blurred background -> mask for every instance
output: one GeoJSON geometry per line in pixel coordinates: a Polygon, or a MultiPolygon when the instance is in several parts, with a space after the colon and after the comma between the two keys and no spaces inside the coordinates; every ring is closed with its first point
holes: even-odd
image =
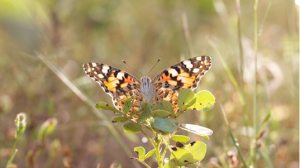
{"type": "MultiPolygon", "coordinates": [[[[259,0],[257,7],[258,42],[257,63],[257,77],[255,81],[254,9],[254,1],[231,1],[227,0],[167,1],[114,1],[92,0],[81,1],[71,0],[0,0],[0,67],[1,71],[0,100],[0,167],[4,167],[12,153],[16,128],[14,122],[17,113],[24,112],[27,116],[27,126],[24,134],[17,145],[18,151],[13,162],[18,167],[91,167],[143,167],[138,163],[134,165],[131,156],[138,157],[132,150],[137,146],[144,146],[147,151],[152,149],[151,143],[147,142],[142,134],[123,133],[122,124],[111,124],[110,119],[115,116],[112,112],[96,110],[93,105],[101,100],[112,104],[111,99],[95,82],[85,75],[81,65],[87,62],[101,62],[126,71],[140,78],[140,74],[121,62],[124,60],[143,74],[147,73],[160,57],[162,60],[149,75],[152,78],[170,66],[188,58],[201,55],[208,55],[212,57],[212,68],[202,79],[196,91],[209,90],[216,98],[216,103],[213,109],[204,113],[190,111],[177,120],[181,123],[190,123],[207,127],[215,131],[209,140],[190,134],[191,141],[200,140],[207,144],[207,153],[200,166],[205,167],[242,167],[241,160],[229,134],[229,127],[237,141],[246,162],[250,164],[254,133],[253,118],[255,112],[257,117],[256,122],[257,152],[256,150],[257,167],[295,168],[299,166],[299,64],[298,1],[290,0],[259,0]],[[48,135],[41,138],[38,132],[49,123],[57,124],[55,129],[48,135]],[[256,86],[257,93],[257,107],[255,111],[253,94],[256,86]],[[227,128],[221,109],[222,104],[229,123],[227,128]],[[220,52],[218,56],[216,49],[220,52]]],[[[151,167],[156,167],[155,158],[147,160],[151,167]]],[[[186,134],[184,131],[177,134],[186,134]]]]}

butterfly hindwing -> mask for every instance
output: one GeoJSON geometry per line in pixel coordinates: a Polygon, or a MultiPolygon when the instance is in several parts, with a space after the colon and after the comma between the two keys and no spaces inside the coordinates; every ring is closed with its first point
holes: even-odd
{"type": "Polygon", "coordinates": [[[140,102],[144,99],[141,97],[140,90],[140,81],[132,75],[126,72],[116,68],[111,67],[111,66],[99,63],[96,63],[90,62],[83,65],[83,68],[86,74],[100,85],[103,90],[112,97],[115,107],[121,110],[124,106],[123,100],[127,99],[129,97],[134,95],[136,97],[132,108],[131,111],[135,111],[139,110],[139,106],[140,102]]]}
{"type": "Polygon", "coordinates": [[[170,101],[174,108],[177,109],[177,102],[179,91],[183,88],[187,88],[193,90],[199,85],[200,80],[205,73],[210,69],[211,65],[211,58],[208,56],[200,56],[198,57],[190,58],[172,66],[161,73],[154,78],[152,82],[155,88],[157,96],[152,100],[157,103],[160,101],[170,101]]]}

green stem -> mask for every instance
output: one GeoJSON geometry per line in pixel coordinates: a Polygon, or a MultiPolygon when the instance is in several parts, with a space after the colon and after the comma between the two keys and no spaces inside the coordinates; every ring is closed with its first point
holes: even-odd
{"type": "Polygon", "coordinates": [[[7,164],[6,168],[10,168],[9,167],[13,160],[15,156],[18,151],[18,149],[16,149],[17,142],[19,141],[19,137],[18,137],[15,142],[13,148],[13,152],[7,164]]]}
{"type": "Polygon", "coordinates": [[[137,161],[141,163],[145,166],[147,167],[145,168],[152,168],[146,163],[145,162],[145,161],[140,160],[137,158],[130,158],[137,161]]]}
{"type": "Polygon", "coordinates": [[[257,8],[258,0],[255,0],[254,5],[254,41],[255,55],[254,62],[255,66],[254,73],[254,83],[253,100],[253,126],[254,132],[253,137],[254,135],[253,140],[254,144],[252,146],[252,153],[253,151],[252,159],[253,167],[257,167],[256,164],[256,146],[257,142],[256,138],[257,130],[257,59],[258,45],[258,41],[257,24],[257,8]]]}
{"type": "Polygon", "coordinates": [[[154,147],[156,146],[155,142],[142,130],[141,131],[146,138],[151,142],[154,147]]]}
{"type": "Polygon", "coordinates": [[[237,92],[242,105],[246,104],[245,103],[245,101],[241,91],[238,85],[236,80],[233,75],[233,74],[226,63],[223,59],[223,58],[219,51],[213,42],[214,41],[211,41],[208,37],[207,39],[208,41],[211,46],[215,51],[217,55],[221,61],[222,64],[229,77],[237,92]]]}
{"type": "Polygon", "coordinates": [[[232,133],[231,129],[229,125],[229,123],[225,114],[225,112],[222,105],[221,104],[221,108],[225,121],[225,122],[229,130],[230,136],[238,152],[239,156],[241,159],[243,163],[245,168],[249,168],[248,167],[241,152],[238,144],[235,139],[235,138],[232,133]]]}
{"type": "Polygon", "coordinates": [[[166,147],[165,148],[162,156],[162,160],[164,160],[166,152],[167,152],[167,150],[169,147],[171,140],[171,139],[175,134],[177,131],[174,131],[171,136],[170,138],[169,136],[169,140],[166,144],[166,147]]]}
{"type": "Polygon", "coordinates": [[[162,139],[161,138],[157,144],[156,146],[155,144],[155,148],[157,159],[158,164],[159,168],[163,168],[163,164],[160,154],[160,150],[159,152],[160,145],[162,141],[162,139]]]}
{"type": "Polygon", "coordinates": [[[263,152],[264,151],[257,150],[257,151],[262,157],[266,162],[269,168],[273,168],[273,166],[268,155],[263,152]]]}

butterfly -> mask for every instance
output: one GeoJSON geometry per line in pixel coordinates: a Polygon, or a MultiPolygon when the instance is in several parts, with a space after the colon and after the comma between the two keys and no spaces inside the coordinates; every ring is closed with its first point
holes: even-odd
{"type": "MultiPolygon", "coordinates": [[[[211,67],[211,57],[207,56],[199,56],[193,58],[187,59],[176,64],[170,67],[159,74],[152,80],[147,76],[143,76],[140,82],[136,77],[124,71],[105,64],[92,62],[83,64],[83,68],[87,76],[88,76],[98,83],[105,92],[111,96],[115,107],[121,111],[125,105],[123,101],[133,95],[134,97],[133,105],[129,112],[129,114],[135,111],[140,111],[142,102],[148,102],[156,106],[161,101],[169,101],[172,105],[175,111],[179,109],[177,103],[179,91],[184,88],[187,88],[193,90],[199,85],[200,80],[211,67]]],[[[139,116],[133,116],[134,119],[139,116]]]]}

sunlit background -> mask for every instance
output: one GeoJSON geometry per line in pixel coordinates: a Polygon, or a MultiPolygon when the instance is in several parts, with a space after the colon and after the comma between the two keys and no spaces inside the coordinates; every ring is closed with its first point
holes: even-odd
{"type": "MultiPolygon", "coordinates": [[[[215,131],[209,140],[190,134],[191,141],[200,140],[207,144],[207,154],[201,163],[201,167],[238,167],[243,165],[229,134],[229,129],[226,125],[221,110],[221,104],[229,121],[229,125],[247,163],[252,160],[250,149],[253,142],[253,118],[255,109],[253,105],[253,95],[256,82],[257,94],[257,167],[297,168],[299,164],[299,136],[298,132],[299,118],[299,65],[298,30],[299,0],[259,0],[257,7],[258,42],[257,63],[257,78],[255,82],[254,1],[241,0],[239,6],[236,1],[222,0],[174,1],[169,0],[163,1],[114,1],[92,0],[79,1],[71,0],[0,0],[0,66],[1,70],[0,101],[0,167],[5,167],[13,150],[15,134],[15,118],[18,113],[25,112],[27,116],[27,129],[17,145],[18,151],[13,162],[18,167],[48,167],[103,168],[120,166],[124,168],[137,166],[129,158],[136,155],[132,149],[137,146],[144,146],[147,151],[153,148],[142,134],[123,133],[122,124],[113,124],[113,129],[117,130],[117,136],[108,128],[111,118],[115,115],[111,112],[95,110],[93,106],[96,102],[105,101],[112,104],[111,99],[95,82],[85,75],[81,65],[90,61],[108,64],[126,71],[140,78],[140,74],[121,62],[124,60],[143,74],[147,73],[160,57],[160,62],[149,75],[151,78],[170,66],[188,58],[201,55],[208,55],[212,57],[212,68],[202,79],[196,91],[209,90],[216,98],[216,103],[213,109],[208,112],[189,111],[178,119],[180,123],[190,123],[207,127],[215,131]],[[41,127],[48,120],[58,122],[55,130],[41,141],[37,135],[41,127]],[[240,29],[238,28],[238,11],[240,11],[240,29]],[[241,54],[244,65],[242,69],[241,54]],[[61,81],[69,79],[70,83],[61,81]],[[240,39],[238,35],[239,29],[241,33],[240,39]],[[52,71],[53,67],[60,71],[52,71]],[[82,93],[88,97],[87,101],[82,93]],[[220,52],[219,57],[216,50],[220,52]]],[[[146,161],[152,168],[157,166],[154,157],[146,161]]],[[[186,134],[179,131],[178,134],[186,134]]]]}

